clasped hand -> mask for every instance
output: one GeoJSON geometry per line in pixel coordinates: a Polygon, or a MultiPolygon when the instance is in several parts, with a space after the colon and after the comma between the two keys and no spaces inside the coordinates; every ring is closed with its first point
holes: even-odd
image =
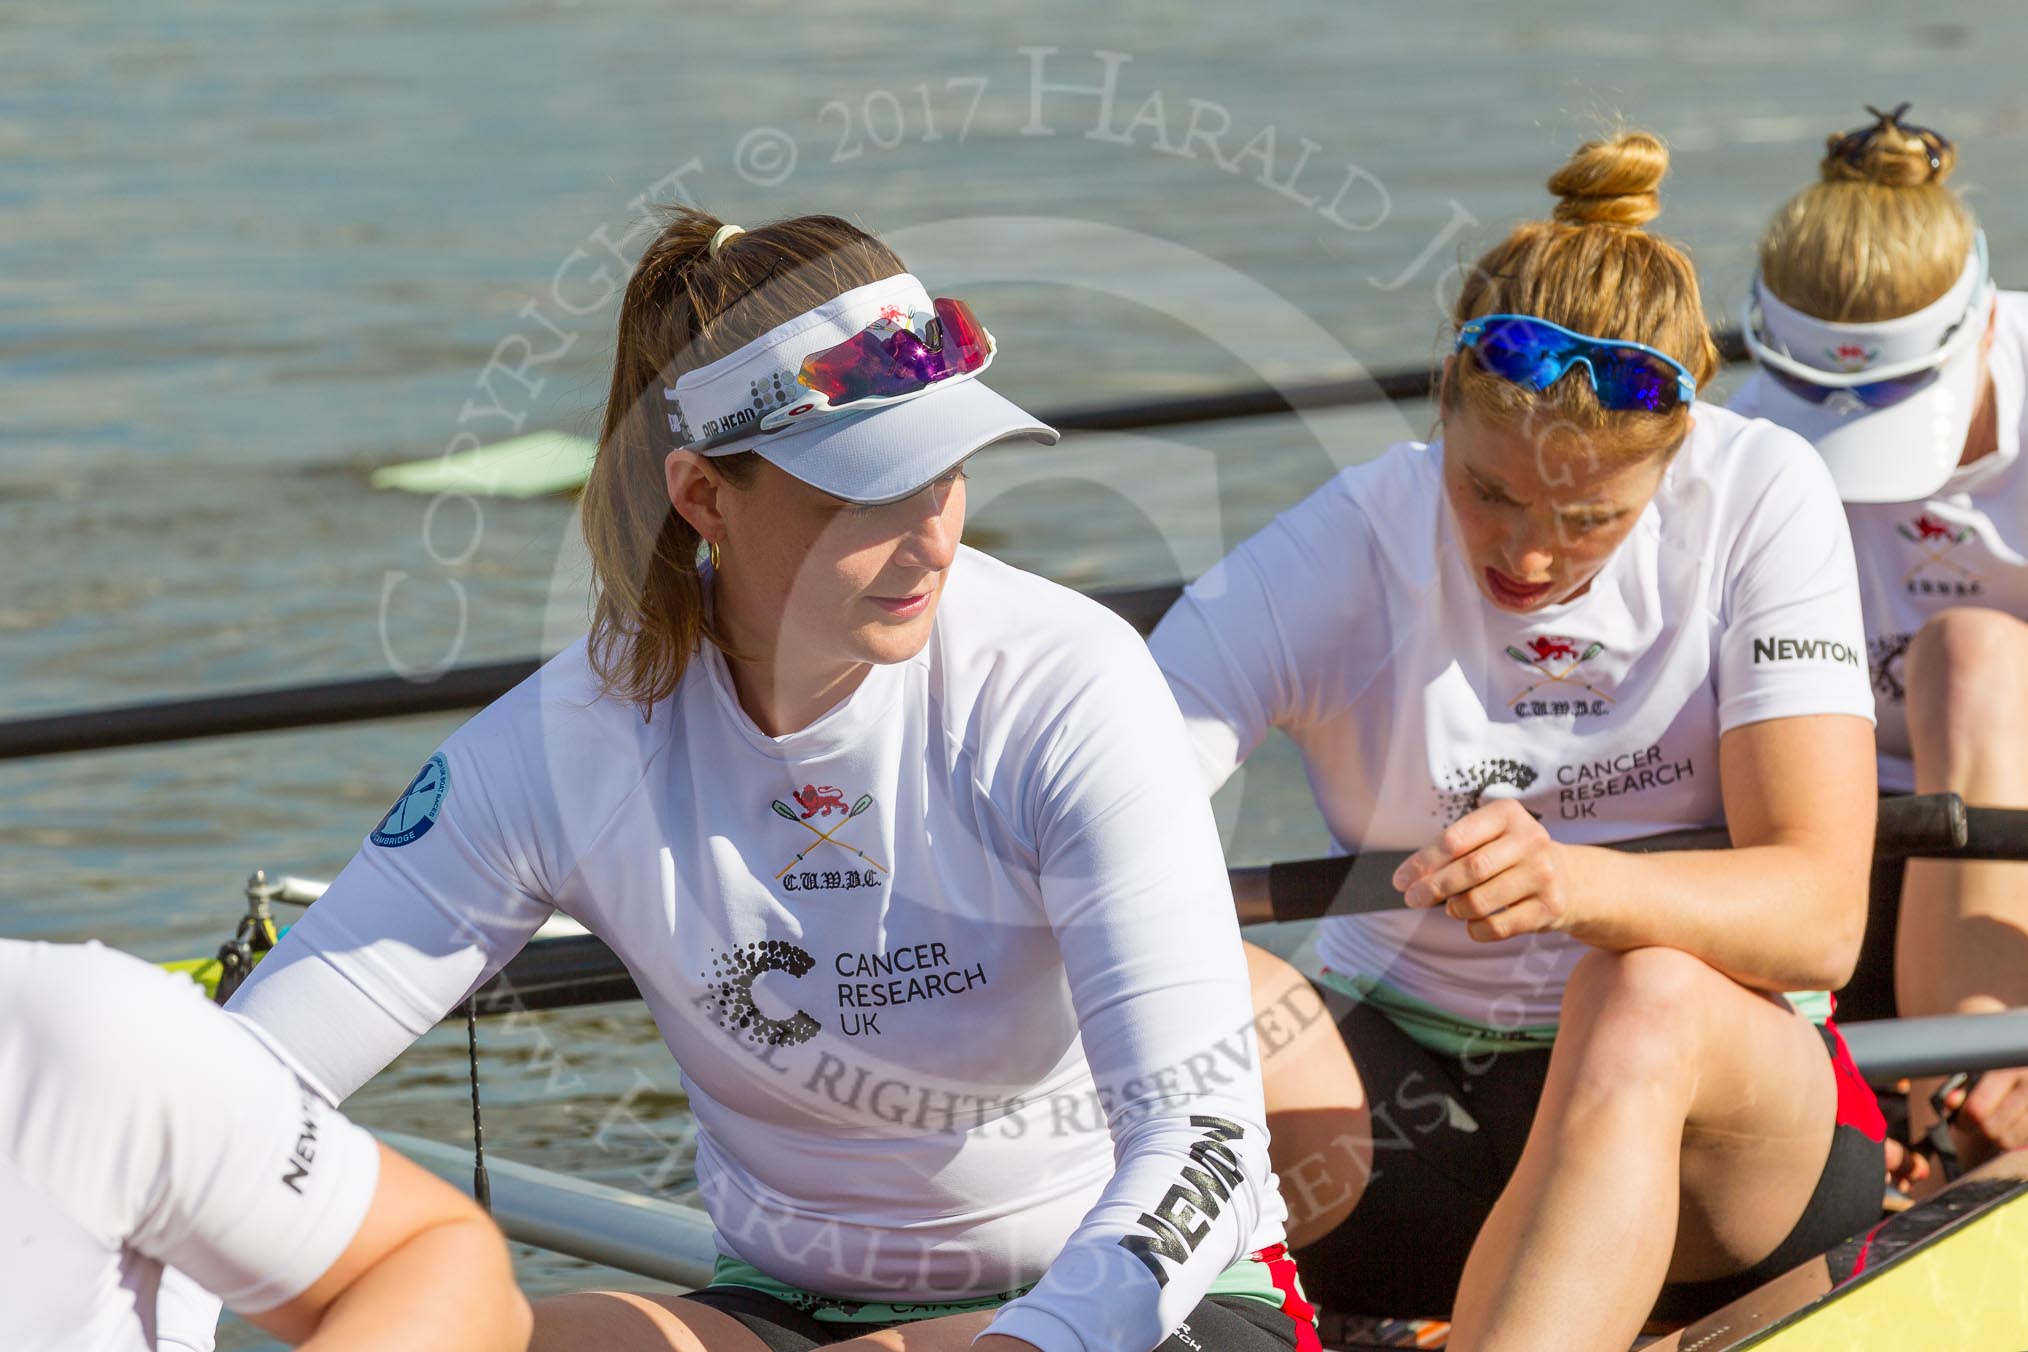
{"type": "Polygon", "coordinates": [[[1576,921],[1568,879],[1569,849],[1551,838],[1540,821],[1514,800],[1486,802],[1445,829],[1435,842],[1403,861],[1391,881],[1411,908],[1444,907],[1448,914],[1465,922],[1472,939],[1492,943],[1522,934],[1549,931],[1569,932],[1576,921]]]}

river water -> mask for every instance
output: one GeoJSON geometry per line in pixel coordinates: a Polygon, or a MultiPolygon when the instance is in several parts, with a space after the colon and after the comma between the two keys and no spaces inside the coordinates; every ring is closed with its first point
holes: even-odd
{"type": "MultiPolygon", "coordinates": [[[[452,0],[317,9],[181,2],[162,7],[0,3],[0,717],[554,651],[583,623],[572,503],[378,493],[367,470],[534,430],[591,431],[605,384],[615,296],[647,200],[688,198],[736,221],[825,209],[884,233],[933,287],[970,296],[1003,344],[993,383],[1037,410],[1430,363],[1452,265],[1548,202],[1540,183],[1576,142],[1619,116],[1667,135],[1676,157],[1657,227],[1694,249],[1714,317],[1736,310],[1758,227],[1865,102],[1915,101],[1916,119],[1953,135],[2002,280],[2028,279],[2028,102],[2017,73],[2028,9],[1994,0],[1929,10],[1875,0],[1783,5],[1684,0],[1659,25],[1542,2],[1417,7],[1311,0],[1272,8],[1045,0],[974,15],[924,3],[608,5],[452,0]]],[[[0,934],[108,941],[160,959],[210,951],[230,930],[250,868],[328,877],[457,717],[426,718],[0,765],[0,934]]],[[[974,463],[972,542],[1074,586],[1160,581],[1195,572],[1328,475],[1428,426],[1427,408],[1406,406],[990,451],[974,463]]],[[[489,1142],[504,1156],[681,1196],[689,1142],[674,1068],[637,1008],[608,1006],[486,1029],[489,1142]]],[[[466,1129],[461,1038],[440,1032],[400,1059],[349,1105],[366,1122],[454,1140],[466,1129]]],[[[1235,861],[1314,852],[1324,836],[1285,751],[1276,750],[1224,801],[1235,861]]],[[[594,1280],[581,1264],[523,1252],[522,1278],[540,1292],[594,1280]]]]}

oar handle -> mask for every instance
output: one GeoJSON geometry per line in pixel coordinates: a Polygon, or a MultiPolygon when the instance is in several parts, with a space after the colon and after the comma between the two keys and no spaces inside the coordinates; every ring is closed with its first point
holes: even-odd
{"type": "MultiPolygon", "coordinates": [[[[1910,851],[1911,857],[1951,857],[1959,855],[1982,860],[2028,861],[2028,814],[2016,809],[1969,806],[1958,803],[1966,822],[1966,830],[1956,849],[1918,852],[1910,851]]],[[[1936,795],[1957,802],[1956,795],[1936,795]]]]}
{"type": "MultiPolygon", "coordinates": [[[[1262,867],[1231,870],[1235,901],[1242,924],[1319,919],[1325,916],[1398,911],[1404,903],[1392,884],[1392,874],[1409,853],[1400,851],[1372,851],[1356,855],[1278,863],[1262,867]]],[[[1882,799],[1876,825],[1875,856],[1884,858],[1945,857],[1968,852],[1974,812],[1980,815],[1977,857],[2028,859],[2028,814],[1995,809],[1968,809],[1956,794],[1933,794],[1882,799]]],[[[1724,827],[1676,831],[1609,843],[1604,847],[1634,853],[1722,849],[1732,844],[1724,827]]]]}
{"type": "Polygon", "coordinates": [[[1946,857],[1970,849],[1976,840],[1980,858],[2028,858],[2028,822],[2021,813],[1969,808],[1955,792],[1887,798],[1881,801],[1876,822],[1875,857],[1892,858],[1946,857]],[[1983,829],[1975,829],[1975,818],[1986,818],[1983,829]],[[2013,853],[1991,853],[2003,849],[2013,853]]]}

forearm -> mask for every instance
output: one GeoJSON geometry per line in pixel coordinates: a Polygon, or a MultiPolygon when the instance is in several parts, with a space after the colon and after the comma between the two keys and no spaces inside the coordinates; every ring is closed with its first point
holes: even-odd
{"type": "Polygon", "coordinates": [[[342,1292],[324,1312],[313,1335],[301,1345],[308,1352],[371,1352],[394,1347],[424,1347],[449,1352],[522,1352],[530,1337],[531,1315],[498,1238],[488,1223],[476,1217],[451,1221],[425,1229],[389,1253],[342,1292]],[[455,1285],[446,1285],[445,1274],[455,1274],[455,1285]]]}
{"type": "Polygon", "coordinates": [[[512,910],[490,901],[474,909],[486,923],[478,923],[423,896],[375,881],[364,855],[349,865],[325,896],[280,940],[227,1003],[226,1009],[256,1025],[285,1050],[333,1102],[343,1101],[433,1026],[484,976],[502,966],[540,923],[543,912],[531,905],[512,910]]]}
{"type": "Polygon", "coordinates": [[[1846,981],[1856,960],[1866,917],[1867,860],[1843,843],[1798,840],[1729,850],[1641,854],[1591,847],[1563,847],[1572,899],[1572,936],[1599,948],[1618,951],[1647,946],[1673,947],[1698,957],[1746,986],[1771,991],[1835,989],[1846,981]]]}

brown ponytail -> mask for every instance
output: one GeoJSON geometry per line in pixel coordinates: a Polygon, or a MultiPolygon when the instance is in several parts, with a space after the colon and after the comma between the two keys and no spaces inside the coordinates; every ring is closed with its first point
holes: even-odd
{"type": "MultiPolygon", "coordinates": [[[[1718,370],[1719,357],[1705,318],[1695,269],[1682,249],[1641,229],[1660,212],[1659,187],[1670,165],[1667,147],[1653,134],[1632,130],[1584,144],[1547,182],[1557,201],[1549,220],[1523,223],[1477,261],[1452,311],[1455,325],[1494,312],[1531,315],[1592,336],[1637,341],[1656,348],[1681,361],[1701,386],[1718,370]]],[[[1544,416],[1580,428],[1593,449],[1638,458],[1674,449],[1687,433],[1689,414],[1683,407],[1664,414],[1605,410],[1583,377],[1566,378],[1541,393],[1487,374],[1465,353],[1453,365],[1440,397],[1444,412],[1466,410],[1502,423],[1544,416]]]]}
{"type": "MultiPolygon", "coordinates": [[[[582,523],[597,583],[588,652],[604,692],[648,708],[672,694],[700,641],[726,646],[708,614],[699,569],[700,537],[669,502],[664,465],[675,444],[667,424],[662,385],[739,349],[755,337],[849,290],[906,271],[900,260],[883,243],[836,216],[810,214],[734,233],[710,257],[709,244],[723,223],[708,213],[681,206],[660,209],[665,225],[634,267],[620,309],[612,382],[593,468],[582,499],[582,523]]],[[[715,458],[714,465],[738,487],[752,482],[759,458],[749,452],[715,458]]]]}
{"type": "Polygon", "coordinates": [[[1905,104],[1886,114],[1873,109],[1876,125],[1829,137],[1818,181],[1799,192],[1778,210],[1759,243],[1762,283],[1782,302],[1817,319],[1838,323],[1872,323],[1911,314],[1941,299],[1961,276],[1977,227],[1971,210],[1946,182],[1957,162],[1954,147],[1936,134],[1902,124],[1905,104]]]}

